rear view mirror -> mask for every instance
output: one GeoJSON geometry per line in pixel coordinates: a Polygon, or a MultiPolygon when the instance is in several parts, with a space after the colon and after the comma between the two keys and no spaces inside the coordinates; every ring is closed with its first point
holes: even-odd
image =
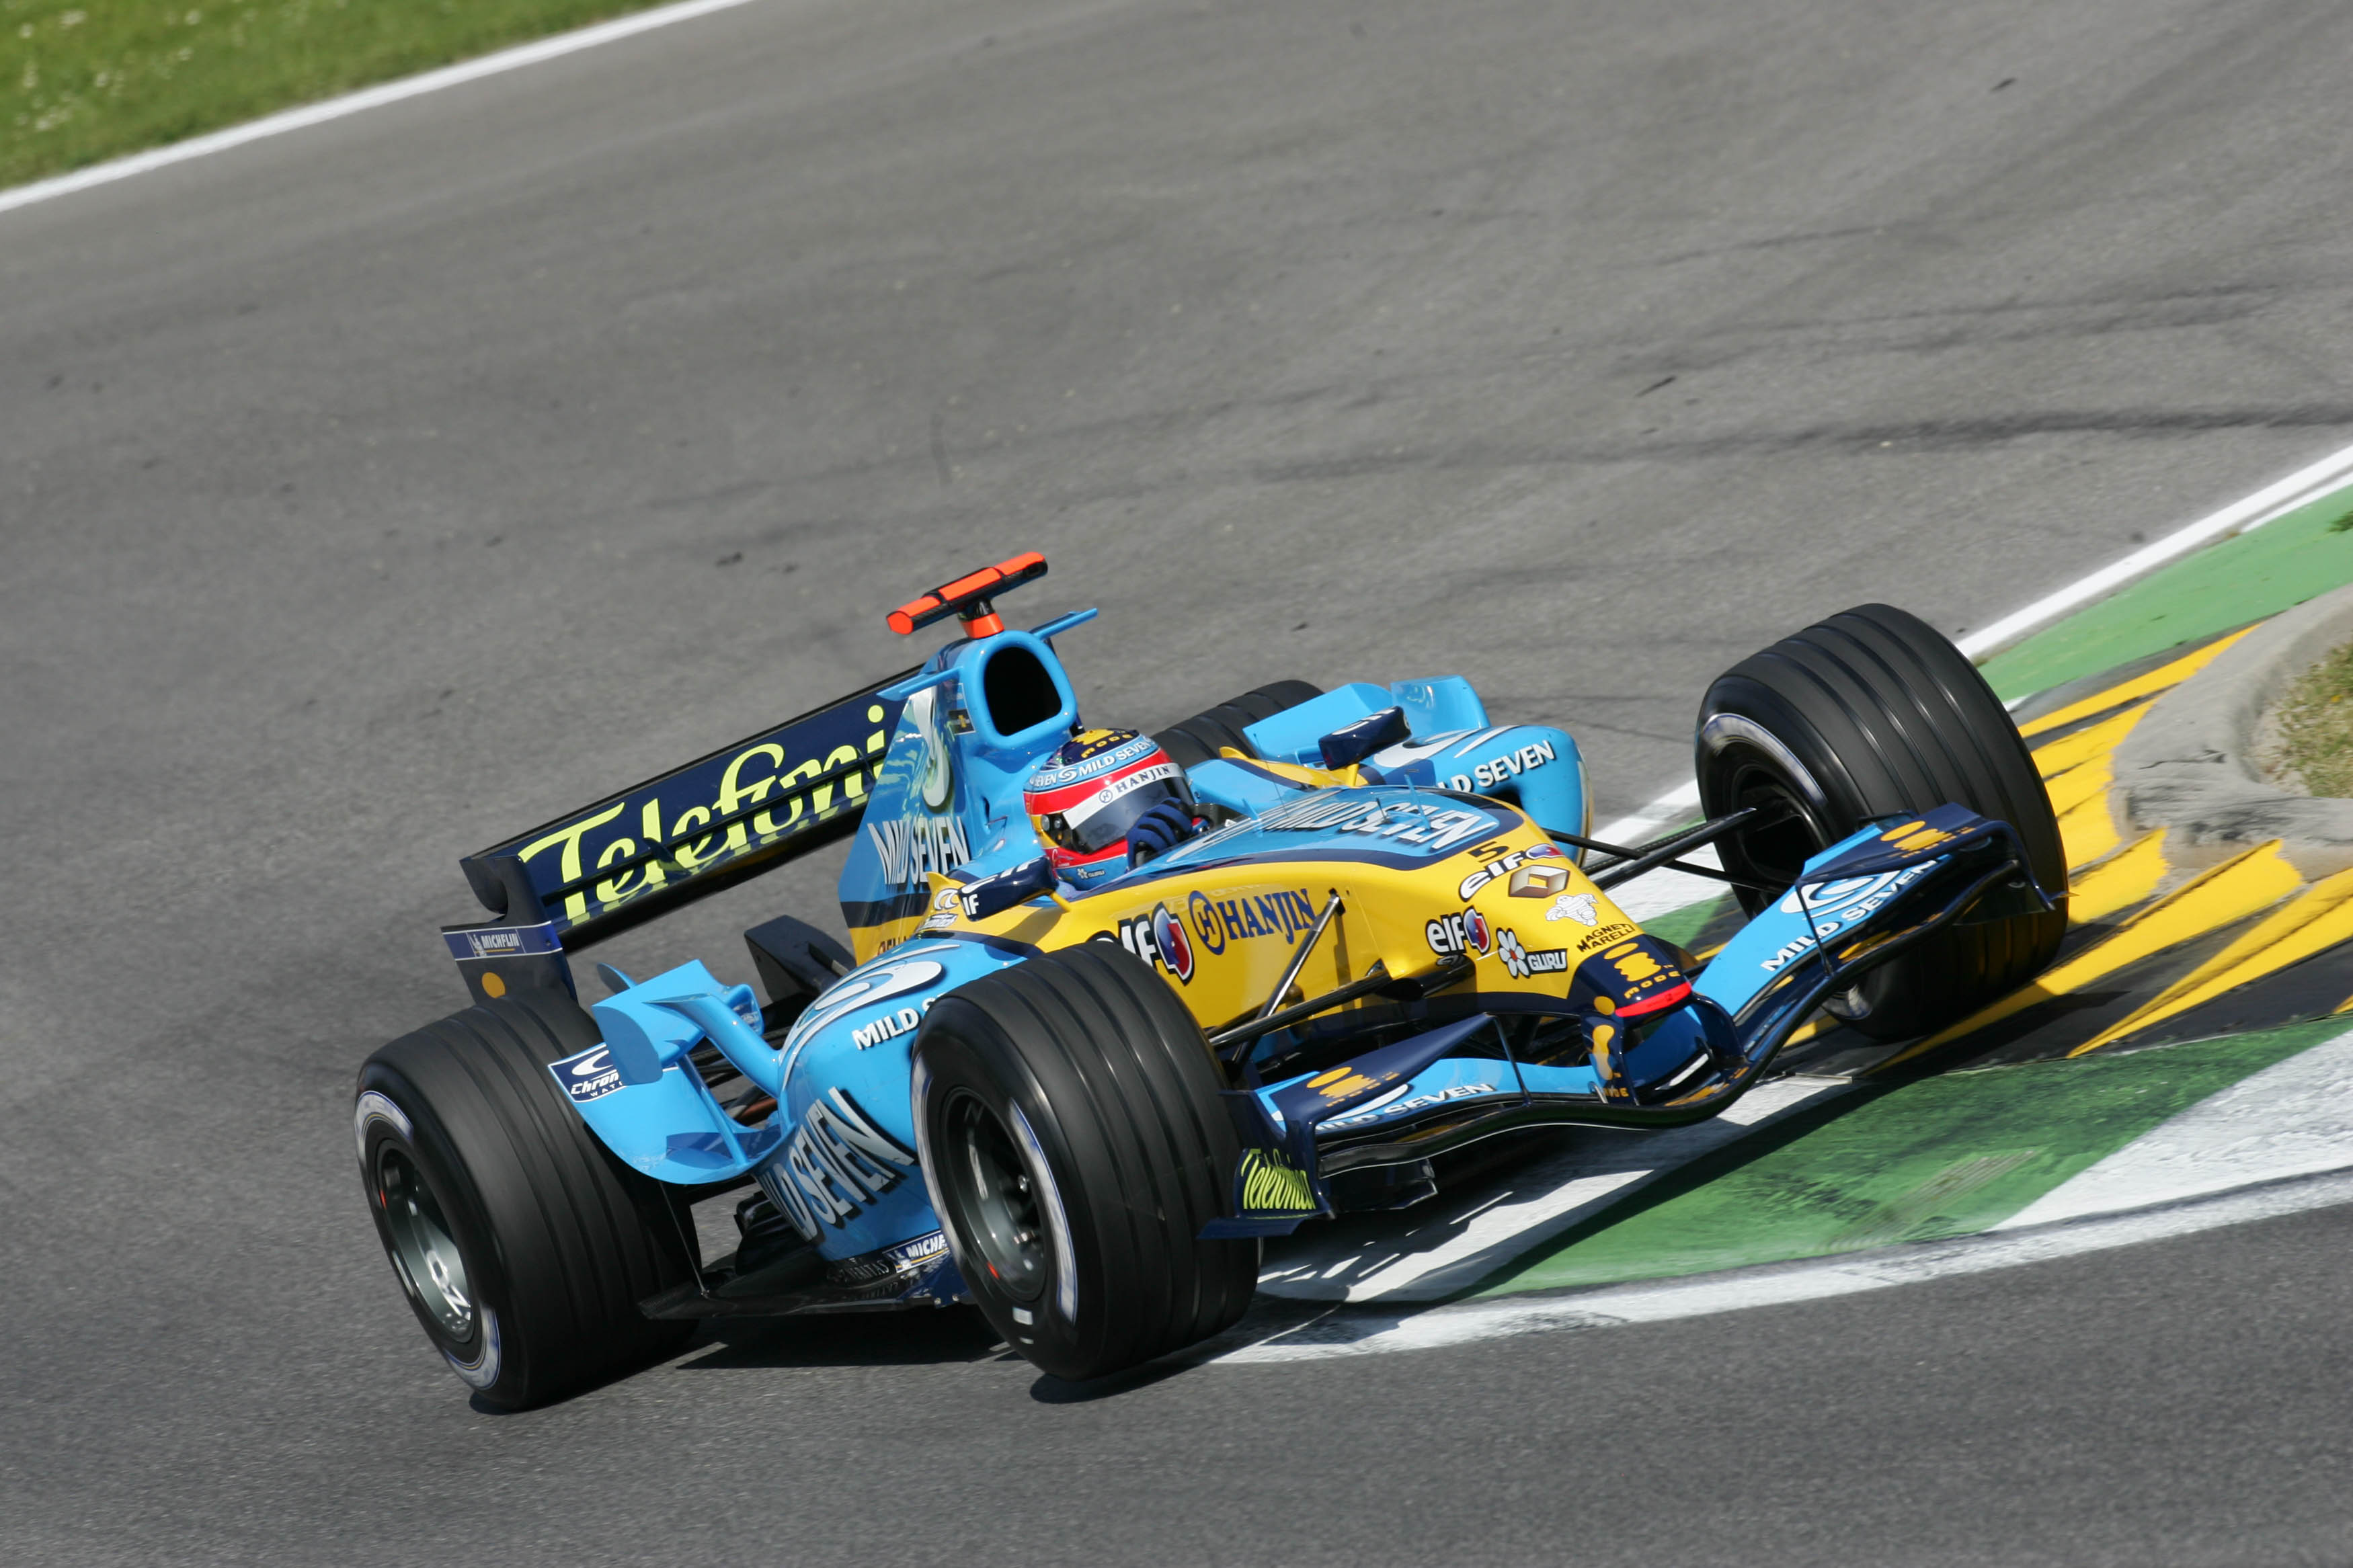
{"type": "Polygon", "coordinates": [[[966,919],[982,919],[1050,890],[1055,883],[1050,860],[1042,855],[1032,861],[965,883],[959,893],[966,919]]]}
{"type": "Polygon", "coordinates": [[[1381,750],[1407,740],[1409,732],[1403,707],[1392,706],[1323,736],[1318,744],[1324,768],[1335,771],[1354,764],[1381,750]]]}

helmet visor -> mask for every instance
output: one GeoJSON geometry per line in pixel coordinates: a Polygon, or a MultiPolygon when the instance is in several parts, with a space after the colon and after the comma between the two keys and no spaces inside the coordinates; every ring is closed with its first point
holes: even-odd
{"type": "Polygon", "coordinates": [[[1173,799],[1189,809],[1195,802],[1184,772],[1172,762],[1164,761],[1113,779],[1059,810],[1033,814],[1033,821],[1043,841],[1057,848],[1082,854],[1095,854],[1124,842],[1135,821],[1154,807],[1173,799]]]}

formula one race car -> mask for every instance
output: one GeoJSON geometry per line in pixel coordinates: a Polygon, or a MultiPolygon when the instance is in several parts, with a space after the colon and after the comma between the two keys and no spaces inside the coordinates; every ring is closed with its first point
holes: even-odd
{"type": "Polygon", "coordinates": [[[1046,1372],[1080,1380],[1135,1365],[1232,1327],[1253,1294],[1261,1238],[1337,1212],[1406,1208],[1431,1196],[1453,1151],[1533,1125],[1670,1126],[1717,1114],[1762,1078],[1794,1029],[1820,1009],[1883,1039],[1922,1034],[2031,977],[2051,960],[2065,926],[2063,858],[2049,800],[2010,719],[1964,657],[1924,622],[1880,605],[1847,611],[1739,663],[1706,692],[1695,745],[1704,822],[1625,848],[1592,840],[1579,748],[1561,729],[1493,723],[1463,679],[1262,687],[1153,737],[1086,731],[1054,642],[1096,612],[1007,630],[991,601],[1047,570],[1029,553],[933,591],[889,617],[902,635],[954,615],[964,634],[913,669],[462,860],[491,920],[445,931],[474,1005],[379,1049],[362,1069],[354,1114],[361,1168],[381,1239],[421,1324],[458,1374],[494,1405],[536,1403],[681,1343],[697,1319],[976,1303],[1002,1339],[1046,1372]],[[790,915],[745,932],[764,996],[692,961],[639,982],[598,964],[608,996],[579,1002],[570,956],[601,938],[846,837],[840,900],[855,952],[790,915]],[[1663,866],[1729,882],[1751,918],[1705,964],[1624,916],[1609,889],[1663,866]],[[702,1258],[689,1205],[737,1188],[738,1247],[702,1258]],[[1721,868],[1683,858],[1713,844],[1721,868]]]}

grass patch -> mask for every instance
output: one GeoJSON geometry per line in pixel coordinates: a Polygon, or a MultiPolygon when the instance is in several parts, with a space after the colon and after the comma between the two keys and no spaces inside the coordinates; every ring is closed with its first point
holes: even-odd
{"type": "Polygon", "coordinates": [[[2313,796],[2353,797],[2353,643],[2335,649],[2296,679],[2270,716],[2272,732],[2263,760],[2274,773],[2292,773],[2313,796]]]}
{"type": "Polygon", "coordinates": [[[0,0],[0,187],[22,184],[648,6],[649,0],[274,0],[266,4],[216,4],[211,0],[0,0]]]}

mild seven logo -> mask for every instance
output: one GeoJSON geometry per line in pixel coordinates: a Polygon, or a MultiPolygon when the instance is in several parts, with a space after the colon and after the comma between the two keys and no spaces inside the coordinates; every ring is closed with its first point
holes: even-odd
{"type": "Polygon", "coordinates": [[[760,1185],[805,1237],[816,1240],[827,1226],[837,1227],[916,1170],[916,1154],[878,1126],[842,1089],[835,1088],[828,1097],[813,1100],[781,1149],[754,1172],[760,1185]]]}
{"type": "Polygon", "coordinates": [[[878,1016],[864,1026],[851,1031],[851,1044],[856,1049],[863,1050],[914,1030],[919,1026],[931,1001],[927,998],[923,1006],[906,1005],[878,1016]]]}
{"type": "Polygon", "coordinates": [[[1843,879],[1795,888],[1784,896],[1779,906],[1783,912],[1792,914],[1810,912],[1818,916],[1845,909],[1894,884],[1901,872],[1894,871],[1862,878],[1843,879]]]}
{"type": "Polygon", "coordinates": [[[953,816],[902,819],[867,825],[866,831],[871,836],[881,858],[884,880],[896,886],[923,880],[926,873],[949,871],[971,858],[967,838],[962,822],[953,816]]]}
{"type": "Polygon", "coordinates": [[[1778,903],[1779,913],[1805,917],[1810,929],[1796,933],[1771,955],[1761,961],[1760,967],[1767,973],[1777,973],[1836,934],[1865,922],[1913,884],[1935,869],[1937,862],[1928,862],[1864,878],[1848,879],[1793,889],[1778,903]]]}
{"type": "Polygon", "coordinates": [[[1381,840],[1384,847],[1409,847],[1424,856],[1440,853],[1493,831],[1496,820],[1482,812],[1412,799],[1334,790],[1310,793],[1306,798],[1263,814],[1254,820],[1258,830],[1271,832],[1324,832],[1366,836],[1381,840]]]}

